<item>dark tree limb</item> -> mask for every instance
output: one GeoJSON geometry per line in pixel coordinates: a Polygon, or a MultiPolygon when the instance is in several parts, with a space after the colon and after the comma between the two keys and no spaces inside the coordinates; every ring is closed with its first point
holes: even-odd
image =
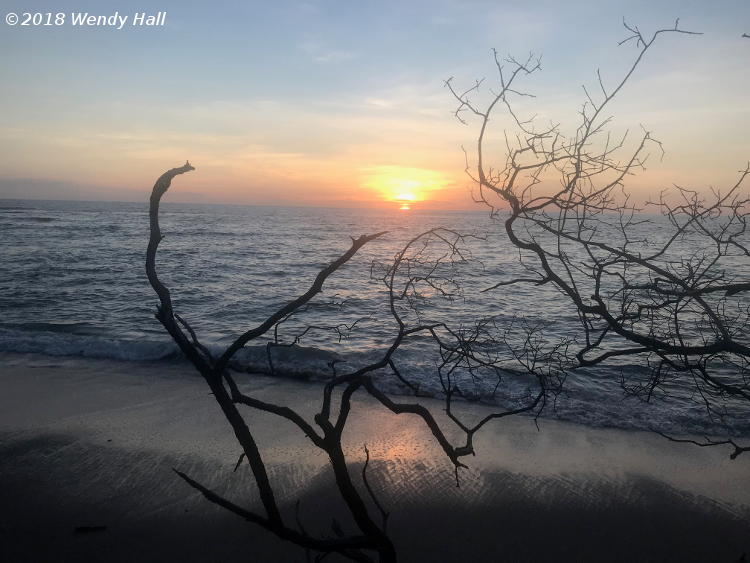
{"type": "Polygon", "coordinates": [[[692,439],[681,439],[670,436],[657,430],[652,430],[656,433],[669,440],[670,441],[678,443],[687,443],[699,446],[700,447],[713,447],[725,445],[730,445],[735,449],[730,453],[729,457],[733,460],[743,453],[750,451],[750,446],[741,446],[731,439],[719,440],[715,440],[705,437],[702,442],[692,439]]]}
{"type": "MultiPolygon", "coordinates": [[[[207,383],[242,448],[235,472],[246,459],[258,487],[263,514],[250,511],[224,498],[179,472],[180,477],[212,502],[261,527],[318,554],[316,561],[335,553],[356,561],[370,561],[373,551],[382,562],[396,561],[395,548],[386,534],[387,514],[368,481],[370,454],[366,447],[361,476],[351,472],[341,444],[344,431],[356,408],[355,393],[366,393],[393,414],[413,414],[430,432],[458,474],[464,457],[474,454],[474,436],[488,423],[525,412],[538,417],[563,389],[568,374],[583,367],[601,365],[616,358],[643,359],[649,367],[649,380],[622,388],[649,401],[671,377],[684,377],[711,414],[718,401],[750,399],[750,344],[744,331],[750,320],[750,308],[740,305],[750,283],[719,270],[724,258],[750,255],[745,239],[750,201],[741,191],[749,165],[734,186],[709,201],[679,187],[677,204],[662,199],[655,204],[671,228],[671,236],[656,244],[637,230],[648,223],[629,202],[624,186],[627,178],[646,165],[648,149],[664,150],[646,129],[634,139],[610,134],[605,111],[622,90],[658,37],[668,33],[698,35],[679,28],[679,22],[646,36],[635,26],[622,22],[628,34],[622,42],[638,49],[622,78],[608,85],[597,70],[597,89],[586,90],[577,128],[566,136],[555,123],[541,125],[515,111],[514,99],[532,96],[518,87],[522,79],[541,70],[541,61],[532,55],[521,60],[493,55],[499,83],[485,105],[474,101],[484,86],[483,78],[461,91],[450,78],[444,83],[457,102],[456,117],[463,123],[479,120],[475,168],[471,170],[468,153],[466,171],[477,187],[473,197],[490,208],[491,217],[501,218],[508,241],[517,249],[526,275],[486,283],[487,291],[521,284],[554,287],[570,305],[578,321],[574,334],[549,341],[542,327],[519,316],[503,326],[493,317],[454,325],[433,321],[424,308],[433,299],[451,301],[464,297],[456,271],[474,259],[465,243],[473,237],[447,228],[433,228],[408,240],[378,274],[386,289],[393,338],[377,359],[367,365],[341,373],[331,364],[332,375],[322,390],[320,408],[310,421],[288,405],[269,402],[246,390],[230,370],[231,360],[242,347],[272,331],[267,353],[272,373],[271,347],[291,345],[280,340],[279,325],[304,313],[329,278],[365,245],[385,232],[353,238],[350,248],[318,272],[308,289],[235,339],[223,352],[212,354],[185,319],[174,312],[169,290],[158,278],[154,259],[162,236],[159,226],[159,203],[175,176],[194,169],[187,163],[162,175],[153,188],[150,210],[150,236],[146,259],[147,276],[160,301],[156,316],[207,383]],[[305,531],[296,513],[296,529],[284,522],[261,452],[243,414],[248,408],[288,420],[326,455],[351,521],[341,524],[334,519],[330,537],[313,537],[305,531]],[[398,370],[394,356],[400,347],[419,337],[437,354],[434,373],[449,425],[460,434],[456,442],[421,401],[400,402],[383,392],[376,383],[375,372],[387,367],[417,397],[422,389],[398,370]],[[519,378],[527,387],[512,408],[496,410],[474,421],[459,415],[453,404],[454,399],[477,400],[492,388],[492,399],[505,378],[519,378]],[[491,119],[497,112],[506,112],[516,132],[506,136],[505,162],[491,168],[485,145],[491,119]],[[707,242],[707,248],[674,258],[675,249],[692,236],[707,242]],[[555,188],[543,189],[552,175],[559,177],[555,188]],[[357,525],[358,533],[345,535],[344,528],[357,525]]],[[[749,449],[728,440],[681,440],[703,446],[732,445],[732,460],[749,449]]],[[[341,325],[309,326],[294,336],[293,345],[312,330],[331,329],[341,335],[341,325]]]]}
{"type": "MultiPolygon", "coordinates": [[[[624,181],[646,164],[648,147],[664,148],[646,129],[629,149],[625,136],[615,140],[607,130],[610,119],[603,113],[625,86],[657,39],[664,34],[701,35],[680,28],[678,19],[674,25],[645,36],[638,27],[622,21],[628,35],[620,44],[631,44],[638,48],[632,63],[615,83],[607,86],[597,71],[600,96],[586,90],[577,128],[568,136],[555,124],[538,126],[533,118],[524,120],[512,107],[517,80],[537,68],[508,59],[515,72],[511,77],[497,62],[500,91],[492,92],[486,105],[470,99],[479,95],[480,82],[462,92],[447,84],[457,103],[457,115],[468,108],[478,122],[476,157],[473,171],[467,154],[467,173],[477,187],[477,199],[491,209],[492,217],[500,217],[500,208],[509,208],[503,219],[508,241],[517,248],[528,275],[490,284],[485,291],[522,284],[555,286],[576,314],[581,325],[573,336],[560,339],[560,348],[552,354],[539,354],[545,346],[528,338],[513,354],[545,386],[555,379],[563,383],[567,372],[625,357],[644,360],[648,383],[628,387],[628,391],[649,400],[670,377],[681,376],[710,413],[731,401],[750,401],[750,343],[747,337],[750,311],[740,298],[750,287],[746,279],[736,279],[728,265],[737,257],[750,257],[745,240],[750,199],[742,190],[750,165],[740,172],[737,182],[724,192],[714,191],[708,198],[676,186],[677,203],[663,196],[647,205],[655,207],[669,225],[668,237],[655,242],[646,230],[655,222],[638,214],[640,210],[629,203],[624,181]],[[487,164],[485,144],[490,119],[504,109],[518,132],[506,134],[505,162],[492,169],[487,164]],[[541,188],[556,174],[560,188],[541,188]]],[[[746,450],[729,439],[700,442],[704,445],[727,444],[735,446],[733,459],[746,450]]]]}
{"type": "Polygon", "coordinates": [[[365,461],[362,470],[362,480],[371,498],[381,515],[382,519],[382,529],[386,531],[389,514],[383,507],[377,496],[374,492],[367,477],[367,471],[370,460],[370,455],[367,446],[364,446],[365,456],[365,461]]]}
{"type": "MultiPolygon", "coordinates": [[[[193,488],[197,490],[206,498],[213,503],[218,505],[248,521],[258,525],[272,532],[283,539],[289,540],[300,546],[327,552],[347,552],[353,549],[369,549],[373,547],[371,542],[366,536],[339,537],[335,538],[316,539],[290,528],[282,527],[257,514],[245,509],[212,491],[191,478],[184,473],[174,469],[175,473],[193,488]]],[[[367,557],[364,561],[371,561],[367,557]]]]}
{"type": "Polygon", "coordinates": [[[267,516],[262,516],[244,509],[212,492],[182,473],[177,472],[184,480],[213,502],[285,539],[292,541],[303,547],[327,553],[336,552],[355,561],[372,561],[361,549],[377,550],[381,562],[395,561],[395,552],[391,543],[383,531],[375,524],[351,479],[340,441],[342,427],[332,433],[333,426],[326,422],[323,426],[325,433],[321,436],[298,413],[286,406],[269,403],[242,393],[227,369],[228,362],[236,351],[252,339],[263,334],[283,319],[304,305],[321,290],[325,280],[352,257],[363,245],[385,234],[366,235],[353,240],[350,249],[320,272],[307,292],[280,309],[257,327],[242,335],[216,360],[207,348],[201,344],[194,330],[185,320],[174,312],[169,290],[158,278],[155,262],[158,246],[163,238],[159,224],[159,204],[175,176],[195,169],[188,162],[183,167],[172,169],[158,179],[152,192],[150,207],[150,236],[146,259],[147,276],[160,301],[156,316],[184,353],[206,381],[243,450],[235,467],[236,472],[245,458],[249,462],[267,516]],[[316,538],[290,528],[284,524],[266,468],[253,434],[237,408],[238,403],[285,418],[296,425],[319,447],[328,453],[342,497],[351,510],[352,517],[365,535],[346,538],[316,538]]]}
{"type": "Polygon", "coordinates": [[[362,246],[384,235],[387,231],[370,235],[363,235],[356,239],[352,239],[352,245],[346,252],[319,272],[312,284],[306,292],[284,306],[271,315],[262,323],[256,327],[247,331],[235,340],[220,357],[216,365],[216,370],[223,371],[234,354],[252,340],[264,334],[285,317],[306,304],[317,294],[322,291],[323,284],[327,278],[352,258],[362,246]]]}

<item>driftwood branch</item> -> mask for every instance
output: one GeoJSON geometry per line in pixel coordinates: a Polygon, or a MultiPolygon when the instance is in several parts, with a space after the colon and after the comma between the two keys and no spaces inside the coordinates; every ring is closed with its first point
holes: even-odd
{"type": "Polygon", "coordinates": [[[260,494],[265,516],[249,511],[209,490],[183,473],[177,472],[185,481],[211,501],[282,538],[293,542],[305,548],[327,553],[336,552],[354,561],[372,561],[365,551],[376,551],[383,562],[395,560],[395,551],[384,531],[372,519],[363,500],[352,481],[340,441],[341,429],[336,430],[325,420],[322,425],[323,433],[319,433],[300,415],[288,406],[269,403],[242,393],[226,367],[233,354],[251,340],[265,333],[283,319],[303,306],[322,290],[325,280],[354,256],[361,247],[384,234],[365,235],[353,240],[350,248],[339,257],[320,271],[307,291],[281,308],[256,327],[243,334],[216,359],[200,341],[195,331],[173,308],[170,291],[158,277],[156,266],[156,252],[163,238],[159,223],[159,204],[175,176],[195,169],[187,162],[183,167],[171,169],[158,179],[152,191],[150,207],[150,236],[146,259],[146,267],[148,278],[160,301],[156,316],[197,370],[203,376],[242,448],[235,470],[239,469],[244,458],[248,461],[260,494]],[[284,523],[264,461],[254,436],[239,410],[238,404],[282,417],[299,427],[315,445],[328,453],[340,492],[362,534],[348,537],[317,538],[291,528],[284,523]]]}
{"type": "Polygon", "coordinates": [[[266,333],[285,317],[306,304],[317,294],[321,292],[324,283],[327,278],[347,262],[366,244],[386,234],[387,230],[371,235],[364,235],[352,240],[352,245],[347,251],[319,272],[312,284],[306,292],[284,306],[271,315],[262,323],[256,327],[245,332],[231,344],[218,360],[216,367],[221,371],[225,368],[234,354],[252,340],[266,333]]]}
{"type": "Polygon", "coordinates": [[[729,457],[733,460],[743,453],[750,451],[750,446],[740,446],[733,439],[715,440],[705,437],[700,441],[692,439],[683,439],[673,437],[657,430],[653,431],[672,442],[681,443],[687,443],[699,446],[700,447],[711,447],[727,445],[733,446],[734,450],[730,453],[729,457]]]}
{"type": "MultiPolygon", "coordinates": [[[[750,313],[738,297],[750,288],[748,280],[735,278],[733,261],[750,257],[745,243],[750,199],[743,188],[750,166],[740,171],[736,183],[707,197],[681,187],[646,206],[647,211],[660,213],[661,219],[645,217],[630,203],[625,187],[626,180],[645,166],[649,148],[663,151],[661,144],[645,128],[639,138],[627,143],[627,136],[617,139],[608,130],[610,119],[605,113],[661,35],[670,34],[694,36],[701,34],[682,29],[678,21],[647,36],[637,26],[622,21],[628,36],[619,43],[637,47],[633,61],[619,80],[606,85],[597,71],[599,96],[584,88],[585,101],[579,112],[579,124],[567,135],[557,125],[537,124],[534,118],[522,118],[514,108],[512,90],[520,91],[516,83],[529,72],[529,64],[509,61],[513,74],[503,67],[498,74],[499,87],[484,104],[478,103],[479,83],[462,92],[448,84],[460,111],[470,107],[477,122],[477,146],[473,167],[467,158],[467,173],[476,185],[476,198],[490,208],[493,217],[499,218],[510,243],[517,248],[528,275],[495,281],[483,291],[512,290],[515,285],[553,285],[576,313],[580,323],[569,336],[559,338],[557,345],[532,338],[514,338],[513,353],[523,368],[536,375],[551,394],[559,392],[568,372],[626,357],[641,364],[648,381],[622,385],[625,392],[649,401],[655,392],[670,393],[666,383],[678,379],[706,407],[708,416],[750,406],[750,348],[746,341],[750,313]],[[489,166],[485,147],[490,121],[505,110],[516,132],[506,132],[506,152],[499,165],[489,166]],[[555,177],[560,188],[543,188],[541,184],[551,186],[555,177]],[[662,241],[650,233],[666,232],[662,241]]],[[[702,441],[699,445],[727,445],[734,446],[733,459],[746,450],[729,439],[702,441]]]]}
{"type": "MultiPolygon", "coordinates": [[[[577,315],[577,322],[568,335],[550,340],[542,327],[519,314],[506,323],[492,317],[454,324],[434,321],[425,309],[437,300],[453,302],[465,294],[457,272],[478,260],[468,250],[468,241],[482,243],[477,236],[437,227],[409,239],[391,259],[373,264],[372,275],[384,284],[392,336],[389,345],[369,364],[348,370],[333,363],[318,406],[311,421],[287,404],[269,402],[249,392],[231,369],[236,352],[265,335],[270,346],[284,346],[278,327],[293,315],[301,316],[329,279],[368,243],[387,234],[383,232],[353,238],[350,247],[319,271],[304,292],[234,339],[225,350],[213,354],[183,316],[174,312],[170,291],[157,276],[156,253],[163,236],[159,224],[159,204],[175,176],[195,169],[189,163],[165,172],[154,185],[150,207],[150,237],[146,257],[147,277],[159,300],[156,317],[204,379],[242,449],[234,471],[250,469],[259,491],[260,508],[251,510],[220,496],[178,470],[178,475],[210,501],[281,538],[318,553],[318,561],[333,552],[354,561],[396,561],[396,551],[386,532],[388,515],[370,483],[370,453],[365,446],[362,472],[352,472],[341,442],[347,423],[356,413],[355,394],[364,392],[389,413],[410,415],[431,434],[457,472],[474,452],[474,436],[489,423],[523,413],[537,417],[557,398],[572,371],[625,358],[645,364],[648,382],[622,383],[624,391],[648,400],[677,377],[713,415],[729,402],[750,401],[750,349],[745,338],[750,312],[739,300],[750,289],[750,281],[736,278],[723,263],[750,257],[745,240],[750,200],[743,191],[750,166],[741,171],[736,184],[708,198],[678,187],[676,199],[665,196],[649,204],[659,211],[670,236],[656,242],[641,233],[650,223],[630,201],[624,187],[628,178],[645,167],[649,150],[663,151],[660,143],[646,129],[635,137],[610,133],[606,111],[662,34],[700,35],[680,28],[678,22],[646,36],[635,26],[623,21],[627,36],[621,43],[636,48],[632,63],[618,80],[605,82],[597,71],[595,88],[585,90],[575,129],[564,133],[559,124],[540,124],[516,110],[515,99],[532,97],[520,83],[542,68],[538,57],[501,59],[494,51],[495,84],[485,104],[477,100],[489,81],[478,80],[462,90],[450,78],[444,84],[457,103],[455,115],[463,123],[478,122],[476,153],[471,164],[468,152],[466,171],[475,185],[474,198],[488,207],[521,261],[525,275],[487,280],[484,291],[513,290],[520,285],[554,287],[577,315]],[[298,513],[290,525],[283,516],[256,437],[244,417],[248,408],[287,420],[327,457],[350,522],[331,521],[331,535],[315,537],[303,529],[298,513]],[[397,350],[415,339],[435,354],[434,378],[447,420],[435,417],[428,403],[417,399],[399,400],[386,394],[377,382],[385,370],[418,397],[425,388],[397,365],[397,350]],[[526,384],[527,390],[511,408],[499,408],[480,418],[463,417],[453,408],[455,400],[491,399],[509,377],[526,384]],[[486,143],[492,118],[504,111],[515,131],[506,132],[505,153],[498,165],[491,165],[486,143]],[[491,392],[481,397],[467,381],[491,392]],[[704,248],[695,250],[694,240],[704,241],[704,248]]],[[[713,440],[672,439],[704,446],[731,446],[733,459],[749,449],[730,438],[713,440]]],[[[311,330],[327,327],[309,326],[295,337],[294,343],[311,330]]]]}

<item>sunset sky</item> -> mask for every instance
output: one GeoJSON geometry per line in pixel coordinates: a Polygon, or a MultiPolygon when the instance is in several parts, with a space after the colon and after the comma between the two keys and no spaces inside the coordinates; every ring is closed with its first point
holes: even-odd
{"type": "Polygon", "coordinates": [[[442,82],[453,75],[458,85],[486,76],[488,85],[495,79],[491,48],[522,57],[530,51],[541,54],[543,71],[523,83],[538,98],[523,107],[570,130],[583,98],[581,84],[595,85],[596,69],[613,82],[636,53],[634,45],[616,46],[623,37],[622,16],[646,32],[672,25],[677,16],[685,29],[705,32],[702,36],[667,36],[656,45],[613,107],[616,128],[647,126],[664,144],[667,154],[631,183],[635,192],[645,194],[676,183],[695,188],[727,186],[750,158],[750,38],[750,1],[738,1],[463,2],[446,0],[386,2],[238,2],[190,3],[166,0],[144,3],[99,1],[89,2],[3,2],[3,12],[86,12],[98,15],[168,12],[164,28],[98,28],[1,26],[0,33],[2,84],[0,94],[0,197],[143,201],[158,174],[189,159],[196,167],[169,196],[174,201],[341,206],[384,206],[403,198],[425,208],[472,208],[461,145],[471,146],[477,127],[460,125],[452,115],[454,104],[442,82]]]}

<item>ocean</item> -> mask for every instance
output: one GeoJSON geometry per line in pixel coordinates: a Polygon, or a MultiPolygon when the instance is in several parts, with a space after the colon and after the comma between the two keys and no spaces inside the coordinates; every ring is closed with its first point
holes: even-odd
{"type": "MultiPolygon", "coordinates": [[[[501,225],[482,211],[377,210],[180,204],[163,202],[160,221],[165,235],[157,257],[157,271],[171,290],[176,312],[189,321],[203,343],[216,351],[308,288],[318,271],[349,248],[352,236],[389,231],[368,245],[325,282],[324,290],[304,310],[280,325],[278,331],[246,347],[232,366],[243,371],[268,372],[271,353],[276,376],[323,380],[330,375],[330,362],[335,359],[338,373],[359,367],[382,355],[395,334],[395,322],[390,315],[382,271],[409,239],[428,229],[440,226],[479,236],[465,241],[466,260],[442,270],[450,300],[435,291],[422,291],[414,303],[420,316],[409,320],[443,322],[457,330],[470,330],[478,319],[490,319],[492,329],[512,340],[519,337],[521,324],[538,327],[548,343],[573,335],[578,316],[554,287],[521,285],[480,292],[500,280],[525,273],[516,250],[505,240],[501,225]],[[267,341],[276,337],[282,345],[268,350],[267,341]]],[[[148,203],[0,200],[0,230],[2,241],[0,279],[0,351],[58,356],[78,356],[132,362],[184,362],[154,315],[157,300],[146,279],[144,265],[148,233],[148,203]]],[[[643,378],[646,367],[633,358],[572,373],[554,404],[548,404],[541,415],[588,425],[681,433],[750,436],[749,406],[729,401],[723,417],[709,417],[689,385],[676,379],[647,403],[623,392],[622,382],[643,378]]],[[[440,396],[441,358],[430,337],[415,337],[394,356],[401,374],[425,395],[440,396]]],[[[512,408],[528,400],[529,381],[520,376],[474,378],[459,369],[451,375],[468,399],[512,408]]],[[[409,389],[388,370],[375,374],[379,385],[391,394],[402,395],[409,389]]]]}

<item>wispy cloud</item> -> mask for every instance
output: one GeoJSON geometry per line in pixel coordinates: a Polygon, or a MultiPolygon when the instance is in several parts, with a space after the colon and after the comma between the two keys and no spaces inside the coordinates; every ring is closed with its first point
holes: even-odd
{"type": "Polygon", "coordinates": [[[354,59],[359,55],[355,52],[341,49],[332,48],[318,39],[308,39],[300,45],[301,50],[316,63],[323,64],[338,63],[354,59]]]}

